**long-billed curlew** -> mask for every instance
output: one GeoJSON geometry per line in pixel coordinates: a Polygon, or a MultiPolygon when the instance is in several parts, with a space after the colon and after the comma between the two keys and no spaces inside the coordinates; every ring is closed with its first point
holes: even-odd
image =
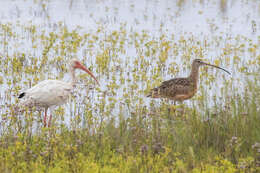
{"type": "Polygon", "coordinates": [[[203,62],[201,59],[194,59],[192,63],[192,68],[191,72],[189,76],[185,78],[177,78],[171,79],[167,81],[162,82],[162,84],[158,87],[152,89],[147,97],[158,98],[167,98],[171,100],[177,101],[181,101],[192,98],[190,97],[193,97],[197,90],[197,86],[199,75],[199,67],[203,65],[206,65],[221,69],[230,74],[228,71],[220,67],[203,62]]]}

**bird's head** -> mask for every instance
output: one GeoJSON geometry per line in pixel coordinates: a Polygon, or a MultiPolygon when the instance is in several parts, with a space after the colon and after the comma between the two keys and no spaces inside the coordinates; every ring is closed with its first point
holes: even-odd
{"type": "Polygon", "coordinates": [[[99,86],[99,83],[95,76],[94,76],[90,70],[88,70],[84,65],[83,66],[81,62],[74,58],[70,61],[70,66],[72,70],[79,69],[83,70],[84,71],[90,75],[91,77],[95,79],[95,80],[98,84],[99,86]]]}
{"type": "Polygon", "coordinates": [[[193,65],[198,66],[205,65],[205,64],[202,59],[194,59],[193,61],[193,65]]]}
{"type": "Polygon", "coordinates": [[[81,61],[79,61],[75,58],[73,58],[70,62],[70,66],[74,69],[80,68],[82,65],[80,62],[81,61]]]}
{"type": "Polygon", "coordinates": [[[228,74],[232,74],[230,72],[222,68],[215,65],[209,64],[202,61],[202,59],[194,59],[192,65],[193,66],[199,67],[200,66],[205,65],[214,67],[222,70],[228,73],[228,74]]]}

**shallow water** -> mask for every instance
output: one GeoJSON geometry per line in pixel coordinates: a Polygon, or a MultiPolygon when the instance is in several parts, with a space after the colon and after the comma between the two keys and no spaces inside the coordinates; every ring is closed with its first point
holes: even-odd
{"type": "MultiPolygon", "coordinates": [[[[73,100],[65,106],[65,111],[71,116],[64,116],[67,123],[78,113],[91,109],[94,115],[99,115],[96,122],[103,118],[102,109],[98,106],[102,101],[106,106],[106,114],[115,115],[122,111],[125,117],[131,116],[131,112],[138,106],[149,107],[151,103],[151,99],[145,97],[145,93],[148,86],[157,86],[159,82],[177,76],[188,76],[191,61],[201,54],[202,58],[214,64],[220,61],[219,65],[232,72],[231,76],[215,69],[201,70],[204,75],[208,72],[210,78],[216,78],[213,82],[201,77],[200,82],[204,87],[204,91],[207,95],[206,101],[211,108],[214,104],[212,99],[215,95],[220,106],[224,104],[222,95],[229,92],[224,88],[227,84],[233,92],[244,91],[244,81],[248,79],[253,80],[259,70],[259,66],[252,63],[259,54],[259,45],[260,1],[229,1],[225,4],[221,4],[217,1],[198,1],[178,3],[176,1],[166,0],[159,1],[155,0],[150,1],[146,0],[142,1],[135,0],[123,1],[118,0],[112,1],[93,0],[77,1],[72,0],[65,2],[61,0],[45,1],[14,1],[0,1],[0,23],[9,25],[16,37],[1,35],[1,40],[5,40],[8,44],[1,42],[0,53],[2,60],[11,57],[25,55],[24,66],[32,66],[34,57],[41,60],[43,51],[46,45],[40,39],[33,43],[31,29],[26,30],[26,27],[35,26],[37,39],[43,32],[45,36],[52,32],[57,34],[61,33],[62,28],[66,27],[69,33],[74,30],[82,36],[86,34],[97,35],[98,39],[89,47],[81,47],[75,52],[62,53],[53,51],[48,52],[48,62],[59,57],[65,58],[57,63],[43,65],[43,69],[39,73],[29,74],[21,74],[22,79],[18,86],[7,85],[13,78],[12,73],[4,73],[4,69],[13,68],[11,64],[2,63],[0,73],[3,79],[1,89],[0,114],[7,114],[8,105],[17,104],[16,94],[11,88],[19,86],[19,92],[35,84],[35,75],[41,80],[51,78],[64,78],[60,66],[67,64],[63,62],[75,56],[83,61],[86,66],[91,67],[101,84],[100,92],[94,89],[94,82],[81,77],[73,100]],[[116,30],[122,39],[124,44],[115,46],[119,50],[109,51],[110,62],[106,72],[99,73],[95,63],[97,58],[104,49],[110,49],[112,45],[111,41],[104,41],[116,30]],[[153,55],[148,55],[144,53],[153,47],[157,50],[157,44],[163,41],[168,41],[171,47],[166,60],[162,64],[161,71],[155,70],[161,62],[156,59],[159,55],[158,51],[153,55]],[[147,80],[136,80],[135,76],[144,72],[147,80]],[[199,53],[191,51],[192,47],[203,50],[199,53]],[[146,35],[141,37],[136,36],[137,44],[135,40],[135,33],[146,35]],[[126,82],[120,83],[120,76],[124,77],[126,82]],[[111,85],[114,85],[113,78],[118,87],[111,89],[111,85]],[[256,44],[254,52],[247,51],[256,44]],[[150,63],[143,69],[141,63],[150,63]],[[115,107],[110,108],[110,103],[115,103],[115,107]],[[235,56],[240,57],[236,65],[235,56]],[[140,37],[144,39],[144,43],[139,42],[140,37]],[[159,75],[157,79],[153,79],[153,75],[159,75]],[[105,92],[107,99],[103,100],[105,92]],[[243,72],[239,70],[246,67],[243,72]],[[230,51],[227,55],[224,51],[230,51]],[[139,43],[141,47],[135,46],[139,43]],[[37,48],[32,47],[37,44],[37,48]],[[204,84],[209,81],[209,85],[204,84]],[[97,32],[100,27],[101,31],[97,32]]],[[[189,106],[196,105],[196,100],[184,101],[189,106]]],[[[60,45],[62,40],[58,40],[54,45],[60,45]]],[[[70,80],[65,73],[64,80],[70,80]]],[[[160,101],[156,99],[155,104],[160,105],[160,101]]],[[[35,66],[41,66],[39,61],[35,66]]],[[[200,96],[201,87],[197,95],[200,96]]]]}
{"type": "Polygon", "coordinates": [[[117,0],[104,1],[100,0],[93,1],[89,0],[69,1],[65,2],[60,0],[47,1],[22,1],[15,0],[11,1],[1,1],[0,13],[1,19],[1,23],[9,22],[14,23],[18,22],[23,23],[30,23],[37,24],[45,28],[52,28],[59,22],[63,22],[69,29],[73,29],[78,25],[88,31],[97,27],[100,23],[105,25],[107,30],[113,30],[120,27],[120,23],[127,23],[127,28],[137,30],[147,29],[155,35],[163,24],[162,29],[178,34],[189,33],[200,36],[204,35],[220,33],[231,35],[241,34],[252,38],[259,33],[259,1],[242,1],[229,0],[225,5],[221,5],[220,1],[216,0],[212,1],[200,1],[187,2],[183,1],[183,4],[179,5],[176,1],[164,0],[160,1],[154,0],[150,1],[146,0],[142,1],[134,0],[123,1],[117,0]]]}

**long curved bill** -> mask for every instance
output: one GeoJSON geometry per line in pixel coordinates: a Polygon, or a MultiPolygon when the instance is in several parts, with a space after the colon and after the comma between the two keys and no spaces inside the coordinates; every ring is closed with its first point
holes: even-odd
{"type": "Polygon", "coordinates": [[[226,72],[231,75],[232,74],[228,71],[220,67],[210,64],[203,62],[203,64],[217,68],[222,70],[226,72]]]}
{"type": "Polygon", "coordinates": [[[89,71],[86,67],[81,64],[78,64],[76,68],[78,68],[86,72],[93,78],[94,78],[94,80],[98,83],[96,84],[100,85],[98,81],[94,75],[93,75],[91,71],[89,71]]]}

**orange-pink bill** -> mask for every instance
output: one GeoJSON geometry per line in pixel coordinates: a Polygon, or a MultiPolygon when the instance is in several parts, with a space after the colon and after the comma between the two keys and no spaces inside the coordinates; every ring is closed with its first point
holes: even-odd
{"type": "Polygon", "coordinates": [[[86,72],[93,78],[94,78],[94,80],[98,83],[96,84],[100,85],[98,81],[94,75],[93,75],[91,71],[89,71],[86,67],[79,63],[78,63],[76,67],[77,68],[81,69],[86,72]]]}

